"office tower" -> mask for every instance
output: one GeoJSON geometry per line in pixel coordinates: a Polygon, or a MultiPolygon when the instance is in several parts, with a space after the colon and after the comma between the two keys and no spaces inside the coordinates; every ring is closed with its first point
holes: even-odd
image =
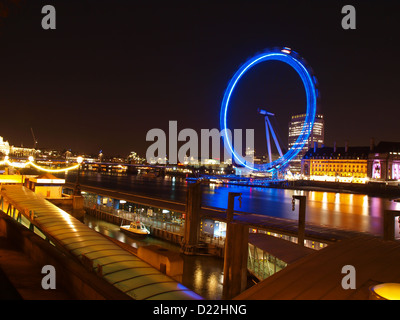
{"type": "MultiPolygon", "coordinates": [[[[316,114],[314,125],[312,131],[308,140],[298,154],[289,164],[289,170],[293,173],[301,173],[301,160],[305,154],[309,149],[314,147],[314,143],[317,142],[317,147],[321,147],[324,143],[324,118],[322,114],[316,114]]],[[[302,130],[304,125],[306,114],[301,114],[297,115],[293,115],[289,123],[288,146],[289,149],[294,146],[296,141],[302,130]]]]}

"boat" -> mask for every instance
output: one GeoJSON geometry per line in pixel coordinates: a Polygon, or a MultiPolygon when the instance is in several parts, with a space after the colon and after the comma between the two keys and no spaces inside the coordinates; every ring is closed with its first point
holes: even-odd
{"type": "Polygon", "coordinates": [[[149,170],[151,171],[147,171],[142,173],[141,174],[142,177],[151,178],[155,178],[159,176],[159,172],[155,170],[149,170]]]}
{"type": "Polygon", "coordinates": [[[128,234],[135,236],[141,237],[145,237],[150,234],[150,232],[145,226],[142,222],[138,221],[133,221],[135,222],[131,222],[130,225],[122,225],[120,226],[120,230],[128,234]]]}

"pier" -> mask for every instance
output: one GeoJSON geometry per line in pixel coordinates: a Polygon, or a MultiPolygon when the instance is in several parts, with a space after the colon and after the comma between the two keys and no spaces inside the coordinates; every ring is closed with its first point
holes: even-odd
{"type": "MultiPolygon", "coordinates": [[[[380,249],[397,254],[400,249],[398,242],[394,240],[394,219],[399,215],[398,211],[385,211],[384,239],[364,233],[312,225],[304,222],[305,206],[300,204],[304,197],[296,197],[300,202],[298,209],[299,220],[291,220],[237,211],[233,209],[233,203],[240,193],[230,193],[227,209],[202,206],[199,183],[190,185],[186,203],[172,201],[85,185],[80,186],[83,193],[90,193],[110,205],[93,205],[89,197],[80,202],[82,207],[72,209],[71,214],[82,208],[88,214],[117,225],[138,217],[150,228],[152,236],[180,245],[182,253],[188,255],[206,254],[219,256],[224,259],[224,288],[223,299],[254,299],[255,295],[269,299],[270,286],[283,286],[279,283],[302,268],[307,270],[315,263],[326,263],[326,256],[335,251],[349,248],[348,254],[343,256],[343,263],[347,258],[351,262],[366,261],[362,252],[356,253],[363,241],[371,244],[377,255],[380,249]],[[206,236],[205,220],[227,224],[226,236],[216,240],[206,236]],[[150,216],[135,216],[133,212],[116,209],[118,204],[128,201],[137,205],[138,210],[141,206],[152,208],[150,216]],[[158,220],[165,210],[174,215],[175,222],[158,220]],[[258,279],[258,284],[250,288],[245,284],[249,274],[258,279]],[[321,244],[311,249],[307,241],[321,244]],[[359,247],[353,249],[353,241],[359,247]]],[[[53,264],[64,274],[57,299],[180,299],[202,299],[202,297],[179,283],[179,275],[170,270],[180,263],[173,255],[160,251],[157,246],[144,247],[137,250],[95,232],[65,211],[21,184],[3,184],[1,192],[0,205],[3,212],[0,217],[1,249],[21,260],[30,261],[36,266],[28,269],[33,270],[41,264],[53,264]],[[52,258],[56,251],[64,255],[71,261],[63,264],[61,257],[52,258]],[[74,288],[81,286],[88,288],[78,293],[74,288]],[[46,258],[48,250],[55,251],[46,258]],[[18,245],[9,246],[10,241],[18,245]]],[[[365,269],[365,264],[359,265],[367,277],[359,292],[353,295],[328,294],[327,297],[360,299],[366,297],[367,284],[378,283],[381,278],[368,278],[373,273],[383,268],[380,261],[365,269]]],[[[13,269],[0,259],[1,277],[14,280],[13,269]]],[[[320,274],[321,280],[334,271],[326,267],[320,274]]],[[[65,191],[72,190],[74,185],[67,182],[64,187],[65,191]]],[[[20,292],[14,290],[9,293],[19,298],[20,292]]],[[[33,295],[25,291],[23,299],[28,299],[33,295]]],[[[18,288],[17,284],[7,283],[8,287],[18,288]]],[[[396,272],[388,277],[397,281],[396,272]]],[[[283,294],[282,297],[296,298],[297,297],[283,294]]],[[[323,281],[313,286],[325,285],[323,281]]],[[[304,295],[313,298],[319,297],[304,295]]]]}
{"type": "MultiPolygon", "coordinates": [[[[244,224],[250,228],[288,236],[297,238],[298,234],[298,221],[294,219],[292,220],[245,212],[235,210],[234,215],[234,220],[239,223],[244,224]]],[[[186,214],[187,210],[187,204],[183,202],[178,202],[145,196],[130,193],[91,186],[81,184],[82,191],[98,195],[117,200],[123,200],[145,206],[169,210],[182,214],[186,214]]],[[[305,239],[326,244],[331,244],[341,240],[354,237],[363,233],[354,231],[327,227],[307,223],[305,226],[305,239]]],[[[226,209],[209,207],[200,204],[199,213],[201,218],[224,222],[228,221],[226,209]]],[[[114,221],[120,224],[124,216],[118,217],[116,210],[109,210],[111,214],[107,215],[98,207],[92,209],[98,211],[97,215],[102,216],[110,222],[114,221]]],[[[75,184],[66,182],[64,188],[73,190],[75,184]]]]}
{"type": "MultiPolygon", "coordinates": [[[[224,258],[224,275],[233,275],[224,278],[224,299],[231,299],[245,291],[247,274],[251,274],[261,282],[309,255],[316,251],[303,246],[306,241],[317,244],[313,249],[318,249],[365,235],[359,232],[322,227],[305,223],[305,204],[303,196],[298,196],[299,204],[299,220],[291,220],[243,212],[233,211],[233,205],[234,197],[240,194],[233,194],[229,201],[227,210],[202,206],[200,199],[199,183],[194,183],[189,186],[186,203],[182,203],[148,197],[83,185],[82,191],[89,192],[106,197],[116,200],[131,201],[137,201],[140,205],[167,210],[175,210],[185,216],[184,226],[175,226],[169,223],[153,220],[148,217],[139,217],[149,228],[153,236],[181,245],[182,252],[186,254],[213,254],[224,258]],[[223,222],[227,224],[227,235],[220,241],[212,243],[211,238],[207,243],[207,239],[201,231],[202,222],[207,220],[223,222]],[[257,233],[249,233],[249,230],[257,230],[257,233]],[[283,240],[282,236],[292,241],[283,240]]],[[[108,221],[120,224],[131,214],[105,206],[98,206],[94,208],[85,208],[87,212],[108,221]]],[[[67,184],[66,188],[73,188],[72,184],[67,184]]]]}

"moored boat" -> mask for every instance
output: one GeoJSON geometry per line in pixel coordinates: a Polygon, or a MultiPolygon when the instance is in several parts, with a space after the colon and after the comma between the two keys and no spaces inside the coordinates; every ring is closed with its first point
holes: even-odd
{"type": "Polygon", "coordinates": [[[135,222],[131,222],[130,225],[122,225],[120,226],[120,230],[132,235],[135,236],[141,237],[145,237],[150,234],[150,232],[145,226],[142,222],[138,221],[133,221],[135,222]]]}

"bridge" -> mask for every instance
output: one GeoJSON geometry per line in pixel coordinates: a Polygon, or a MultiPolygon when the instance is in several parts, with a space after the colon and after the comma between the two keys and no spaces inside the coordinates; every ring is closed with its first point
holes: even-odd
{"type": "MultiPolygon", "coordinates": [[[[86,160],[82,158],[81,166],[83,170],[90,170],[107,171],[118,168],[123,168],[129,172],[134,172],[135,170],[142,169],[148,170],[153,169],[160,170],[164,170],[167,168],[171,168],[183,165],[153,164],[141,164],[120,162],[104,161],[97,161],[93,159],[86,159],[86,160]]],[[[73,159],[57,158],[38,158],[34,159],[31,155],[28,160],[26,157],[12,156],[7,156],[7,158],[1,162],[10,166],[13,166],[18,168],[22,168],[29,164],[34,162],[38,165],[43,165],[43,169],[47,168],[50,169],[58,168],[67,169],[72,164],[75,169],[77,168],[78,160],[74,158],[73,159]]]]}

